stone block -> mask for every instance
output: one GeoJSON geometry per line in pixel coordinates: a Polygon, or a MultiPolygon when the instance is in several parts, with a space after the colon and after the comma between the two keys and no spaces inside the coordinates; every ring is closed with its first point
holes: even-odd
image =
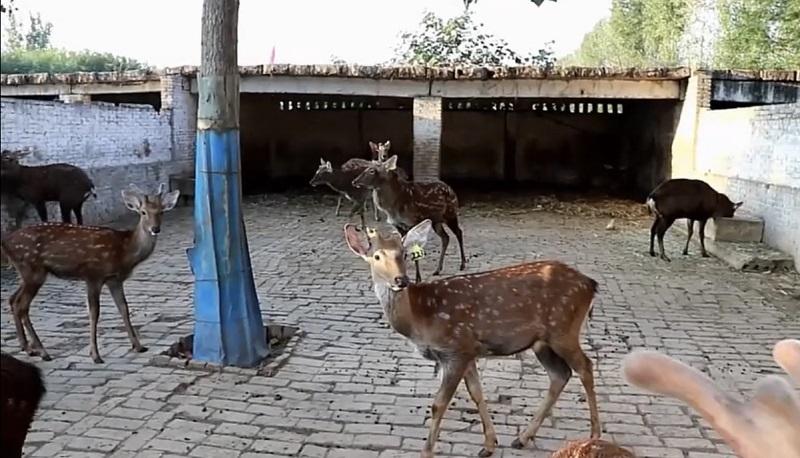
{"type": "Polygon", "coordinates": [[[763,238],[764,228],[764,220],[754,217],[736,216],[732,218],[719,217],[709,220],[706,233],[709,238],[716,241],[739,242],[761,242],[763,238]]]}

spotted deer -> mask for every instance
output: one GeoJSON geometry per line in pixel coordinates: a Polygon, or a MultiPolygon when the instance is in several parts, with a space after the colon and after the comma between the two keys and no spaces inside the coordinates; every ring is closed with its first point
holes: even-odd
{"type": "MultiPolygon", "coordinates": [[[[466,268],[466,260],[463,244],[463,234],[458,221],[458,199],[452,188],[442,181],[418,182],[409,182],[397,173],[397,156],[395,155],[382,162],[374,162],[353,181],[354,186],[374,190],[377,200],[377,205],[387,216],[387,221],[404,235],[410,228],[426,219],[433,221],[433,229],[441,239],[442,247],[437,268],[432,275],[436,276],[441,273],[444,259],[450,238],[444,228],[446,224],[455,235],[459,244],[461,260],[460,271],[466,268]]],[[[418,262],[415,258],[416,281],[420,283],[421,277],[418,262]]]]}
{"type": "MultiPolygon", "coordinates": [[[[352,158],[345,162],[341,167],[342,170],[357,170],[360,172],[367,168],[371,163],[376,161],[381,162],[385,161],[388,157],[388,153],[391,147],[391,143],[388,139],[386,142],[380,143],[369,142],[372,157],[372,161],[368,161],[360,158],[352,158]]],[[[373,204],[373,212],[375,221],[380,221],[379,211],[377,197],[377,193],[374,189],[371,193],[373,204]]],[[[397,172],[404,180],[409,178],[402,168],[398,167],[397,172]]],[[[337,205],[336,215],[339,216],[339,207],[341,203],[342,196],[340,195],[337,205]]]]}
{"type": "Polygon", "coordinates": [[[352,183],[353,179],[360,174],[362,169],[351,168],[346,171],[343,166],[338,169],[334,169],[330,162],[321,158],[317,171],[308,184],[314,187],[321,185],[326,185],[339,194],[339,200],[336,213],[338,217],[342,196],[353,203],[348,219],[358,213],[362,223],[362,227],[365,227],[364,213],[366,205],[366,200],[369,195],[367,190],[354,187],[352,183]]]}
{"type": "Polygon", "coordinates": [[[438,363],[442,369],[441,383],[431,407],[432,417],[428,435],[422,451],[422,457],[432,457],[442,418],[459,384],[463,380],[481,418],[485,440],[480,457],[492,455],[497,444],[497,436],[482,391],[476,364],[477,358],[515,355],[531,347],[549,375],[550,384],[546,397],[528,427],[511,445],[515,448],[523,448],[533,439],[574,371],[579,374],[589,406],[592,438],[600,438],[601,430],[597,409],[592,364],[580,347],[580,333],[597,290],[597,281],[558,261],[531,262],[473,274],[465,274],[429,282],[410,283],[406,271],[406,255],[417,246],[424,247],[433,229],[433,221],[426,219],[410,229],[403,237],[396,233],[386,235],[370,227],[366,233],[353,224],[344,225],[344,237],[350,250],[369,265],[375,293],[392,328],[412,342],[423,356],[438,363]]]}
{"type": "Polygon", "coordinates": [[[100,309],[100,295],[103,285],[107,286],[120,313],[133,349],[138,352],[146,351],[130,321],[129,310],[123,287],[124,282],[132,273],[135,267],[148,258],[154,250],[161,227],[163,213],[174,208],[180,191],[165,192],[165,184],[161,184],[156,194],[149,196],[134,186],[122,191],[122,198],[127,208],[139,214],[139,222],[133,230],[118,230],[106,227],[84,226],[62,223],[46,223],[24,227],[9,234],[2,240],[2,248],[19,275],[20,284],[9,300],[20,345],[31,356],[39,355],[44,360],[52,360],[35,331],[29,316],[30,305],[49,274],[67,280],[82,281],[86,282],[90,327],[90,355],[95,363],[102,363],[97,346],[97,327],[100,309]],[[33,343],[27,342],[26,331],[33,343]]]}
{"type": "MultiPolygon", "coordinates": [[[[720,390],[708,376],[682,362],[658,352],[647,350],[636,350],[623,359],[623,374],[628,383],[652,392],[678,399],[695,409],[721,436],[737,455],[743,458],[754,458],[770,456],[800,458],[800,396],[785,378],[775,374],[767,375],[756,382],[752,400],[743,402],[720,390]]],[[[777,343],[773,348],[773,358],[795,383],[800,385],[800,340],[786,339],[777,343]]]]}

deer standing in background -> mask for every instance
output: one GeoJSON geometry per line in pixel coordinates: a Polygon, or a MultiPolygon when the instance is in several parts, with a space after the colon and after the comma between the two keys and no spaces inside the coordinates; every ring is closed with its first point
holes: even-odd
{"type": "Polygon", "coordinates": [[[52,359],[37,336],[29,316],[30,304],[50,274],[66,280],[80,280],[86,283],[90,325],[90,355],[95,363],[103,363],[97,348],[97,326],[100,309],[100,295],[103,285],[107,286],[120,313],[133,348],[137,353],[146,351],[130,321],[128,304],[124,294],[123,283],[132,273],[135,267],[148,258],[155,248],[157,237],[160,232],[163,213],[174,208],[180,191],[165,192],[166,185],[162,183],[156,195],[148,195],[134,186],[129,190],[122,190],[122,197],[127,208],[139,214],[139,222],[133,230],[119,230],[103,227],[81,226],[64,223],[46,223],[24,227],[9,234],[2,241],[3,251],[17,271],[20,279],[20,284],[9,300],[20,345],[30,356],[39,355],[44,360],[52,359]],[[30,345],[26,337],[26,330],[32,341],[30,345]]]}
{"type": "MultiPolygon", "coordinates": [[[[70,164],[59,163],[36,166],[26,166],[19,163],[20,158],[27,156],[31,152],[17,152],[3,151],[0,157],[0,186],[4,195],[9,195],[34,206],[42,222],[48,222],[46,203],[52,201],[59,202],[62,220],[67,223],[71,222],[71,213],[75,214],[77,224],[83,224],[82,207],[85,201],[91,196],[96,197],[94,184],[83,169],[70,164]]],[[[27,207],[23,206],[10,211],[15,221],[16,228],[20,227],[27,207]]]]}
{"type": "MultiPolygon", "coordinates": [[[[738,456],[745,458],[776,457],[800,458],[800,396],[785,379],[777,375],[767,375],[755,383],[752,400],[742,402],[718,389],[711,379],[699,371],[673,358],[654,351],[636,350],[623,359],[623,374],[628,383],[649,391],[681,400],[701,414],[722,437],[738,456]]],[[[786,339],[777,343],[773,349],[773,358],[785,371],[796,384],[800,384],[800,340],[786,339]]]]}
{"type": "MultiPolygon", "coordinates": [[[[378,206],[387,216],[387,221],[404,235],[410,228],[426,219],[433,221],[433,229],[441,239],[442,247],[437,268],[433,275],[439,275],[443,267],[443,262],[449,242],[449,237],[444,227],[445,223],[455,235],[459,244],[461,260],[460,270],[465,270],[466,264],[463,243],[463,234],[458,221],[458,199],[452,188],[442,181],[418,182],[408,182],[397,173],[397,156],[395,155],[385,161],[373,163],[352,182],[354,186],[373,190],[377,196],[378,206]]],[[[421,277],[418,262],[415,258],[416,281],[420,283],[421,277]]]]}
{"type": "MultiPolygon", "coordinates": [[[[367,168],[373,162],[384,162],[388,157],[388,153],[391,147],[391,143],[388,139],[385,143],[376,143],[370,141],[369,144],[372,156],[372,161],[368,161],[364,159],[356,158],[349,159],[340,168],[345,171],[358,170],[360,172],[367,168]]],[[[371,192],[373,204],[373,212],[375,221],[380,221],[377,194],[375,190],[371,192]]],[[[402,178],[407,180],[408,176],[403,169],[398,167],[397,172],[402,178]]],[[[342,197],[340,194],[337,204],[336,216],[339,216],[339,209],[342,197]]]]}
{"type": "Polygon", "coordinates": [[[362,227],[365,227],[365,222],[364,213],[366,205],[366,201],[369,194],[367,190],[354,187],[352,183],[353,179],[360,174],[360,169],[352,168],[345,170],[341,167],[338,169],[334,169],[330,162],[321,158],[317,171],[310,181],[310,185],[314,187],[325,184],[340,195],[336,213],[338,217],[342,196],[353,203],[348,219],[352,217],[354,214],[358,213],[362,223],[362,227]]]}
{"type": "Polygon", "coordinates": [[[424,247],[433,228],[431,220],[423,220],[401,237],[396,234],[386,236],[370,228],[371,237],[351,223],[344,226],[344,234],[347,246],[370,266],[374,290],[386,318],[393,329],[411,341],[425,358],[436,361],[442,367],[442,380],[431,409],[432,417],[428,436],[422,451],[422,457],[432,457],[442,418],[462,378],[481,418],[485,439],[481,457],[492,455],[497,443],[497,436],[482,392],[476,361],[480,357],[513,355],[532,348],[550,377],[550,385],[545,399],[528,427],[511,445],[522,449],[533,438],[556,401],[574,370],[579,374],[589,406],[592,438],[599,438],[601,434],[591,362],[580,347],[580,332],[589,313],[597,290],[597,282],[565,264],[555,261],[531,262],[479,273],[462,275],[425,283],[410,283],[406,272],[405,257],[416,246],[424,247]]]}

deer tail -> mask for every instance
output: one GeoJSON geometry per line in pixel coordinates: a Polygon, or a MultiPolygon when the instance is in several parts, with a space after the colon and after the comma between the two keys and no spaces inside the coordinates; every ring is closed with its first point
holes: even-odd
{"type": "Polygon", "coordinates": [[[648,210],[648,213],[652,215],[656,215],[658,217],[662,217],[661,213],[658,211],[656,203],[652,196],[649,196],[646,201],[645,204],[648,210]]]}
{"type": "MultiPolygon", "coordinates": [[[[595,280],[591,278],[587,277],[588,281],[588,283],[593,293],[593,295],[597,293],[599,289],[599,283],[595,280]]],[[[589,306],[588,315],[588,319],[592,319],[593,317],[594,303],[593,299],[589,306]]]]}

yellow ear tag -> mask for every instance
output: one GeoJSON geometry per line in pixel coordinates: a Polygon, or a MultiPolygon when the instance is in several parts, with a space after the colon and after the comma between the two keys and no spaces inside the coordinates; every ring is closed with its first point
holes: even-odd
{"type": "Polygon", "coordinates": [[[366,229],[367,235],[369,238],[373,238],[375,237],[377,233],[375,229],[370,227],[367,227],[366,229]]]}
{"type": "Polygon", "coordinates": [[[412,260],[415,261],[419,260],[423,258],[425,254],[423,247],[418,243],[415,243],[411,248],[410,252],[412,260]]]}

